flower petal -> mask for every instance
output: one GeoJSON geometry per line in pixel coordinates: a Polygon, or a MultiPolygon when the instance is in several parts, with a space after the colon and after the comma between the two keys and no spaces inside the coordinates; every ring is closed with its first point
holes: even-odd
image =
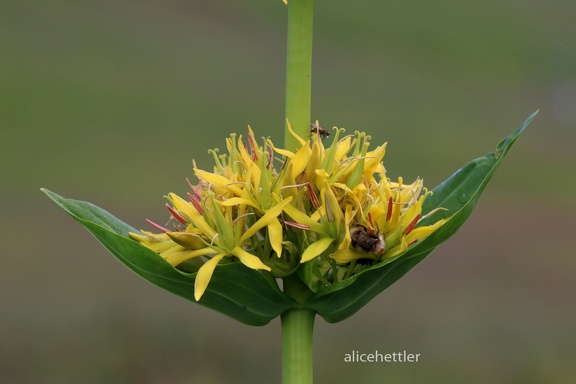
{"type": "Polygon", "coordinates": [[[209,247],[200,249],[191,251],[185,249],[181,251],[175,252],[165,256],[164,254],[161,255],[165,260],[173,266],[177,266],[183,262],[189,259],[202,256],[206,256],[211,255],[218,252],[209,247]]]}
{"type": "Polygon", "coordinates": [[[201,214],[197,211],[193,204],[186,201],[174,193],[170,193],[169,195],[176,209],[182,212],[188,216],[194,223],[207,237],[211,239],[215,237],[217,233],[204,219],[201,214]]]}
{"type": "Polygon", "coordinates": [[[374,258],[374,255],[354,250],[355,249],[342,249],[338,250],[330,255],[330,257],[340,264],[346,264],[355,260],[362,259],[374,258]]]}
{"type": "Polygon", "coordinates": [[[205,244],[199,236],[198,234],[183,232],[168,232],[167,234],[171,240],[180,245],[188,249],[193,249],[191,250],[199,249],[205,247],[205,244]]]}
{"type": "Polygon", "coordinates": [[[218,201],[217,199],[217,204],[224,206],[237,206],[242,205],[242,204],[251,206],[255,208],[259,209],[259,206],[252,201],[245,198],[237,197],[232,197],[234,198],[230,198],[223,201],[218,201]]]}
{"type": "Polygon", "coordinates": [[[282,243],[283,239],[282,237],[283,233],[282,230],[282,226],[278,219],[273,219],[268,226],[268,232],[271,244],[278,257],[281,257],[282,251],[282,243]]]}
{"type": "Polygon", "coordinates": [[[277,217],[281,213],[283,209],[292,199],[292,197],[288,197],[288,198],[279,203],[275,206],[268,210],[265,215],[264,215],[245,232],[239,241],[242,242],[254,235],[257,232],[264,227],[269,225],[271,221],[277,217]]]}
{"type": "MultiPolygon", "coordinates": [[[[230,249],[234,247],[235,239],[234,231],[231,219],[229,213],[225,216],[221,211],[219,206],[215,203],[215,199],[212,195],[210,200],[212,207],[212,214],[215,221],[216,226],[218,230],[220,244],[222,244],[227,248],[225,249],[230,249]]],[[[227,207],[228,211],[231,208],[227,207]]]]}
{"type": "Polygon", "coordinates": [[[312,231],[320,234],[327,235],[327,233],[323,226],[319,223],[311,218],[303,212],[298,209],[292,205],[288,203],[283,209],[285,213],[289,216],[295,221],[300,224],[306,225],[312,231]]]}
{"type": "Polygon", "coordinates": [[[195,300],[199,301],[206,289],[208,285],[215,268],[220,260],[226,255],[223,252],[213,257],[202,266],[199,270],[195,279],[194,294],[195,300]]]}
{"type": "Polygon", "coordinates": [[[292,172],[292,177],[295,179],[305,170],[310,158],[311,150],[308,145],[304,145],[299,149],[291,160],[292,165],[293,163],[292,172]]]}
{"type": "Polygon", "coordinates": [[[216,186],[226,189],[232,192],[234,195],[239,196],[241,195],[241,189],[237,185],[230,183],[232,181],[223,176],[198,169],[193,170],[198,177],[198,178],[216,186]]]}
{"type": "Polygon", "coordinates": [[[303,252],[300,263],[304,263],[311,260],[319,255],[327,249],[334,240],[333,238],[325,237],[315,242],[309,246],[308,245],[307,249],[303,252]]]}
{"type": "Polygon", "coordinates": [[[409,245],[415,241],[420,241],[431,234],[431,233],[435,231],[451,218],[445,218],[447,219],[442,219],[433,224],[433,225],[418,227],[414,229],[406,236],[406,240],[409,245]]]}
{"type": "Polygon", "coordinates": [[[270,140],[268,140],[269,145],[273,148],[273,150],[281,155],[286,156],[284,157],[290,158],[294,157],[294,153],[288,150],[280,148],[274,146],[272,141],[270,140]]]}
{"type": "Polygon", "coordinates": [[[252,269],[261,269],[269,271],[272,269],[264,264],[258,257],[251,254],[244,250],[240,247],[236,247],[230,252],[234,255],[238,257],[243,264],[252,269]]]}
{"type": "Polygon", "coordinates": [[[298,140],[301,146],[305,146],[306,145],[306,141],[297,134],[292,128],[290,122],[286,118],[287,128],[288,130],[296,140],[298,140]]]}

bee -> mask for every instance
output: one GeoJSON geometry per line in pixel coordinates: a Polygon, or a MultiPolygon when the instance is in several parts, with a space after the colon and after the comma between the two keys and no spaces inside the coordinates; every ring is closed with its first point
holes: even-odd
{"type": "Polygon", "coordinates": [[[322,139],[324,139],[330,136],[330,133],[325,129],[321,127],[320,127],[318,123],[312,123],[310,124],[311,128],[311,132],[313,133],[317,133],[322,139]]]}
{"type": "Polygon", "coordinates": [[[385,244],[383,235],[372,230],[367,230],[367,228],[362,226],[358,226],[350,230],[351,243],[351,247],[356,250],[361,252],[382,255],[385,250],[385,244]]]}

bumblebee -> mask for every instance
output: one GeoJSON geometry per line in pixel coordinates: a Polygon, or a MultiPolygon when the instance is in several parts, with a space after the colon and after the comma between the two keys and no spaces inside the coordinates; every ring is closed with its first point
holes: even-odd
{"type": "Polygon", "coordinates": [[[356,250],[365,253],[370,253],[380,255],[384,254],[385,248],[385,243],[383,235],[367,229],[361,225],[356,227],[350,230],[351,243],[351,247],[356,250]]]}

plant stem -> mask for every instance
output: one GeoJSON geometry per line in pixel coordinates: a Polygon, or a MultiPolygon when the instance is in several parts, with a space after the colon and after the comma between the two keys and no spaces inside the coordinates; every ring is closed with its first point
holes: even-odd
{"type": "Polygon", "coordinates": [[[282,354],[283,358],[282,379],[283,384],[313,384],[313,332],[315,312],[309,309],[292,309],[285,312],[281,315],[282,339],[282,354]]]}
{"type": "MultiPolygon", "coordinates": [[[[285,108],[286,118],[295,132],[306,140],[310,137],[311,83],[312,52],[313,12],[313,0],[288,0],[288,34],[286,80],[286,104],[285,108]]],[[[285,128],[285,148],[289,150],[296,150],[301,145],[285,128]]]]}
{"type": "MultiPolygon", "coordinates": [[[[288,0],[288,29],[286,83],[286,101],[285,110],[286,118],[297,135],[306,140],[310,137],[311,83],[312,49],[313,15],[313,0],[288,0]]],[[[283,384],[313,384],[313,331],[315,311],[308,309],[291,309],[281,314],[283,367],[282,372],[283,384]]],[[[294,279],[285,279],[285,293],[293,297],[299,302],[304,302],[310,293],[309,289],[294,276],[294,279]]],[[[285,127],[284,145],[287,150],[299,150],[300,144],[285,127]]]]}

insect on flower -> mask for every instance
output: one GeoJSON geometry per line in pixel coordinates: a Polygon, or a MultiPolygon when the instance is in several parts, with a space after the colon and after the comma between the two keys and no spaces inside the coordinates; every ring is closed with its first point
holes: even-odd
{"type": "Polygon", "coordinates": [[[330,133],[325,129],[321,127],[320,127],[318,123],[312,123],[310,124],[311,128],[311,132],[313,133],[317,133],[323,139],[324,139],[330,136],[330,133]]]}
{"type": "Polygon", "coordinates": [[[385,244],[384,239],[382,234],[375,233],[371,230],[367,230],[364,226],[358,226],[350,230],[351,247],[360,252],[376,254],[380,255],[384,253],[385,249],[385,244]]]}

